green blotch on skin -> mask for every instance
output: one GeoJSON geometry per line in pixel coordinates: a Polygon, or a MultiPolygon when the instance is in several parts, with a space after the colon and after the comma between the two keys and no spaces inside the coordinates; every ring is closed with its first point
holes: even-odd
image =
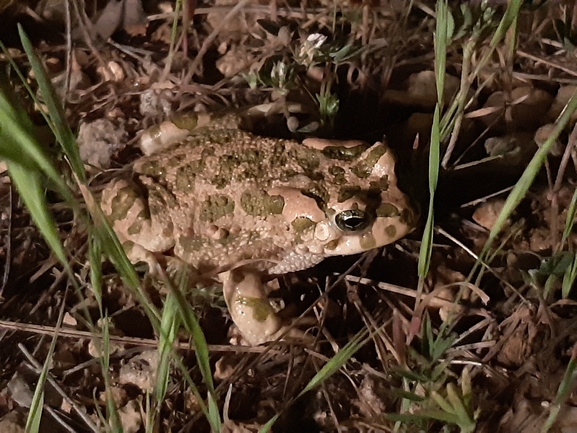
{"type": "Polygon", "coordinates": [[[232,234],[228,233],[228,235],[216,241],[219,244],[223,246],[232,245],[236,245],[239,243],[239,239],[241,238],[248,243],[251,243],[260,239],[260,234],[254,230],[243,232],[243,234],[232,234]]]}
{"type": "Polygon", "coordinates": [[[202,205],[199,216],[200,220],[212,222],[216,221],[220,218],[233,213],[234,209],[234,201],[230,197],[222,195],[216,195],[214,196],[209,196],[202,205]]]}
{"type": "Polygon", "coordinates": [[[308,148],[305,146],[300,146],[293,149],[289,152],[289,158],[295,160],[302,169],[306,172],[313,171],[319,167],[320,163],[318,152],[316,150],[308,148]]]}
{"type": "Polygon", "coordinates": [[[175,177],[175,189],[179,191],[186,192],[194,192],[194,184],[197,171],[190,165],[185,165],[180,167],[176,170],[175,177]]]}
{"type": "Polygon", "coordinates": [[[400,216],[400,221],[410,227],[416,226],[418,218],[418,214],[417,212],[412,210],[413,209],[406,208],[401,211],[400,216]]]}
{"type": "Polygon", "coordinates": [[[157,216],[162,214],[162,213],[166,208],[160,203],[156,202],[152,202],[150,203],[149,204],[149,208],[151,217],[157,217],[157,216]]]}
{"type": "Polygon", "coordinates": [[[180,165],[183,160],[185,160],[186,156],[185,154],[178,154],[173,156],[168,160],[167,165],[167,166],[172,167],[176,167],[180,165]]]}
{"type": "Polygon", "coordinates": [[[266,173],[263,172],[262,164],[265,158],[265,153],[258,149],[249,149],[242,153],[222,155],[219,159],[218,167],[219,171],[210,182],[220,190],[229,185],[234,175],[240,179],[261,179],[266,173]]]}
{"type": "Polygon", "coordinates": [[[189,255],[201,250],[207,246],[206,238],[199,236],[187,236],[185,237],[180,237],[178,241],[180,246],[185,254],[185,255],[189,255]]]}
{"type": "Polygon", "coordinates": [[[261,216],[263,217],[271,215],[277,215],[281,214],[284,208],[284,200],[282,196],[278,195],[270,195],[264,191],[246,191],[242,193],[240,203],[243,210],[248,214],[254,216],[261,216]]]}
{"type": "Polygon", "coordinates": [[[364,163],[361,163],[351,168],[352,173],[356,175],[357,177],[362,179],[367,178],[369,177],[371,173],[371,169],[367,167],[364,163]]]}
{"type": "Polygon", "coordinates": [[[261,323],[265,322],[271,314],[271,308],[263,299],[259,298],[241,296],[235,301],[240,304],[245,305],[250,308],[253,314],[253,318],[257,321],[261,323]]]}
{"type": "Polygon", "coordinates": [[[172,121],[174,125],[181,129],[192,131],[197,127],[198,123],[198,115],[195,113],[185,113],[174,117],[172,121]]]}
{"type": "Polygon", "coordinates": [[[281,174],[280,179],[281,181],[286,182],[287,182],[296,176],[298,173],[297,171],[290,169],[288,169],[281,174]]]}
{"type": "Polygon", "coordinates": [[[336,239],[329,242],[330,243],[325,244],[324,248],[328,250],[333,250],[337,248],[339,241],[336,239]]]}
{"type": "Polygon", "coordinates": [[[381,205],[377,208],[376,213],[377,217],[385,217],[385,218],[398,216],[400,213],[397,207],[390,203],[381,203],[381,205]]]}
{"type": "MultiPolygon", "coordinates": [[[[176,190],[187,192],[193,192],[196,175],[204,170],[206,166],[206,158],[214,155],[215,151],[214,147],[207,147],[202,150],[200,158],[191,161],[184,165],[180,166],[176,169],[174,186],[176,190]]],[[[185,160],[186,155],[176,155],[175,158],[183,156],[185,160]]]]}
{"type": "Polygon", "coordinates": [[[374,166],[382,156],[386,153],[387,149],[383,145],[377,146],[370,151],[364,160],[361,161],[353,167],[352,166],[351,170],[357,177],[362,178],[368,178],[371,174],[374,166]]]}
{"type": "Polygon", "coordinates": [[[395,238],[397,233],[396,227],[392,225],[389,226],[385,228],[385,232],[389,238],[395,238]]]}
{"type": "Polygon", "coordinates": [[[361,190],[360,186],[347,186],[340,188],[338,194],[337,199],[339,203],[341,203],[353,197],[358,194],[361,190]]]}
{"type": "Polygon", "coordinates": [[[291,222],[291,225],[297,234],[301,234],[308,230],[313,229],[316,225],[316,223],[309,218],[307,217],[299,217],[297,218],[291,222]]]}
{"type": "Polygon", "coordinates": [[[386,176],[381,177],[379,181],[371,181],[369,186],[373,189],[377,189],[381,191],[386,191],[390,188],[389,187],[388,175],[384,175],[386,176]]]}
{"type": "Polygon", "coordinates": [[[308,172],[307,175],[309,178],[310,179],[313,181],[319,182],[324,180],[324,175],[323,173],[319,171],[314,171],[316,172],[308,172]]]}
{"type": "Polygon", "coordinates": [[[365,250],[369,250],[377,247],[376,241],[373,235],[369,232],[363,234],[360,238],[359,243],[360,241],[360,246],[365,250]]]}
{"type": "Polygon", "coordinates": [[[201,161],[204,161],[209,156],[214,156],[215,154],[215,148],[210,146],[204,147],[201,153],[201,161]]]}
{"type": "Polygon", "coordinates": [[[386,147],[382,145],[381,145],[374,147],[369,153],[365,160],[369,165],[374,166],[378,161],[387,151],[386,147]]]}
{"type": "Polygon", "coordinates": [[[130,226],[127,231],[127,234],[132,235],[137,235],[141,233],[143,226],[145,221],[149,221],[150,220],[148,215],[146,211],[145,210],[141,210],[137,216],[135,220],[130,226]]]}
{"type": "Polygon", "coordinates": [[[324,156],[330,159],[334,159],[344,161],[353,161],[359,157],[367,149],[367,145],[358,145],[353,147],[337,146],[330,146],[326,147],[321,151],[324,156]]]}
{"type": "Polygon", "coordinates": [[[219,157],[219,166],[222,170],[226,170],[233,169],[239,166],[241,161],[240,160],[237,155],[234,155],[226,154],[219,157]]]}
{"type": "Polygon", "coordinates": [[[241,160],[242,162],[258,164],[264,160],[264,156],[263,152],[257,149],[249,149],[240,156],[242,156],[241,160]]]}
{"type": "Polygon", "coordinates": [[[153,159],[149,159],[139,164],[135,169],[137,172],[153,178],[161,178],[165,176],[164,166],[160,164],[159,160],[153,159]]]}
{"type": "Polygon", "coordinates": [[[108,216],[111,222],[127,219],[128,212],[132,207],[139,196],[135,190],[129,186],[127,186],[119,190],[118,190],[116,195],[111,201],[111,206],[112,212],[108,216]]]}
{"type": "Polygon", "coordinates": [[[328,201],[329,201],[330,197],[328,190],[322,185],[316,184],[309,188],[301,190],[301,193],[306,196],[314,199],[321,210],[326,210],[328,201]]]}
{"type": "Polygon", "coordinates": [[[333,177],[332,182],[337,185],[342,185],[347,183],[346,176],[345,177],[346,172],[345,169],[339,166],[331,166],[328,171],[333,177]]]}
{"type": "Polygon", "coordinates": [[[211,181],[212,186],[213,184],[218,189],[224,189],[229,183],[229,179],[231,179],[227,176],[220,175],[216,175],[211,181]]]}
{"type": "Polygon", "coordinates": [[[236,113],[231,113],[221,112],[219,113],[210,113],[210,117],[209,122],[202,128],[211,131],[219,132],[223,131],[229,131],[233,133],[237,131],[243,119],[236,113]]]}
{"type": "Polygon", "coordinates": [[[178,209],[178,203],[175,197],[163,186],[157,183],[145,185],[148,191],[148,205],[151,217],[166,214],[169,209],[178,209]]]}

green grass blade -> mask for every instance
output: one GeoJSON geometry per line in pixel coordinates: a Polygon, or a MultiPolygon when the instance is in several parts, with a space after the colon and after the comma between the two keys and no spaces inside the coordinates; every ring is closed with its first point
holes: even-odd
{"type": "Polygon", "coordinates": [[[525,169],[521,177],[512,190],[509,195],[489,234],[488,238],[479,256],[477,264],[485,259],[489,253],[492,244],[501,230],[503,226],[514,210],[523,198],[539,172],[545,161],[552,147],[559,135],[568,124],[572,115],[577,108],[577,92],[575,92],[562,112],[557,121],[553,132],[537,151],[525,169]]]}
{"type": "Polygon", "coordinates": [[[485,53],[481,59],[476,65],[473,75],[475,77],[479,76],[481,69],[484,68],[493,55],[495,50],[506,36],[510,28],[518,19],[519,14],[523,1],[521,0],[510,0],[508,4],[506,11],[493,35],[489,44],[489,48],[485,53]]]}
{"type": "Polygon", "coordinates": [[[39,429],[43,410],[45,385],[48,377],[48,372],[52,365],[52,358],[56,347],[56,343],[58,339],[58,331],[61,327],[64,315],[64,310],[62,309],[59,315],[56,327],[55,326],[56,331],[52,338],[52,340],[36,386],[30,407],[25,429],[26,432],[31,433],[37,433],[39,429]]]}
{"type": "Polygon", "coordinates": [[[463,396],[461,396],[456,387],[452,382],[447,385],[447,397],[453,408],[453,412],[457,415],[460,420],[459,425],[464,425],[475,424],[473,420],[471,420],[469,413],[463,401],[463,396]]]}
{"type": "Polygon", "coordinates": [[[123,430],[119,415],[112,392],[113,387],[110,375],[110,341],[108,316],[104,315],[102,319],[102,337],[100,351],[101,353],[100,360],[105,387],[105,392],[107,413],[106,414],[107,425],[113,433],[123,433],[123,430]]]}
{"type": "Polygon", "coordinates": [[[438,393],[436,391],[432,391],[431,393],[431,397],[434,402],[445,412],[449,414],[454,415],[454,409],[447,399],[446,399],[438,393]]]}
{"type": "Polygon", "coordinates": [[[571,359],[564,374],[563,378],[558,389],[554,402],[554,406],[551,411],[541,430],[544,433],[548,432],[552,427],[556,420],[562,406],[573,391],[577,382],[577,349],[574,347],[571,359]]]}
{"type": "MultiPolygon", "coordinates": [[[[26,152],[31,148],[27,145],[21,146],[17,143],[27,143],[35,141],[29,132],[33,130],[32,122],[25,116],[21,116],[21,110],[16,109],[17,104],[12,99],[13,94],[7,90],[5,86],[0,87],[0,158],[8,160],[18,161],[24,167],[30,170],[36,169],[38,165],[38,161],[26,152]]],[[[5,81],[5,76],[0,73],[0,82],[5,81]]]]}
{"type": "Polygon", "coordinates": [[[281,415],[275,415],[266,423],[258,430],[258,433],[267,433],[271,431],[272,427],[276,421],[277,421],[280,416],[281,415]]]}
{"type": "Polygon", "coordinates": [[[493,48],[498,46],[501,41],[506,35],[507,32],[513,23],[517,21],[519,15],[520,9],[523,3],[523,0],[510,0],[508,4],[507,8],[500,22],[498,27],[493,36],[490,42],[490,46],[493,48]]]}
{"type": "MultiPolygon", "coordinates": [[[[27,419],[25,430],[28,433],[38,433],[42,416],[43,411],[44,399],[44,392],[43,387],[39,386],[41,382],[39,381],[32,399],[32,402],[27,419]]],[[[41,379],[46,379],[46,377],[41,375],[41,379]]]]}
{"type": "Polygon", "coordinates": [[[194,344],[196,357],[199,368],[205,384],[208,390],[208,394],[207,398],[208,408],[207,419],[211,425],[211,429],[216,432],[220,432],[222,422],[220,417],[210,364],[210,356],[206,340],[197,317],[186,301],[184,297],[182,288],[189,287],[189,281],[187,274],[177,286],[182,290],[171,290],[175,301],[173,307],[178,309],[183,324],[188,333],[192,336],[194,344]]]}
{"type": "Polygon", "coordinates": [[[92,292],[94,295],[100,310],[100,315],[102,316],[104,312],[103,308],[102,285],[102,271],[101,260],[102,256],[101,245],[98,238],[94,236],[89,236],[88,241],[89,243],[88,254],[90,266],[90,279],[92,288],[92,292]]]}
{"type": "Polygon", "coordinates": [[[440,134],[440,112],[439,105],[437,105],[434,113],[429,161],[429,202],[427,218],[423,235],[418,264],[418,274],[421,279],[425,278],[429,269],[432,250],[434,230],[434,198],[437,185],[439,171],[440,151],[440,144],[439,140],[440,134]]]}
{"type": "Polygon", "coordinates": [[[62,146],[73,170],[81,181],[85,181],[85,173],[84,166],[79,154],[74,135],[65,119],[64,109],[56,94],[54,87],[50,81],[39,58],[35,53],[29,39],[19,23],[18,28],[21,41],[37,81],[41,93],[43,97],[43,101],[47,108],[50,115],[48,122],[57,140],[62,146]]]}
{"type": "Polygon", "coordinates": [[[577,276],[577,254],[573,254],[573,259],[571,264],[567,268],[563,276],[562,285],[562,296],[564,299],[568,298],[570,294],[577,276]]]}
{"type": "Polygon", "coordinates": [[[364,337],[364,333],[359,333],[351,340],[316,373],[303,390],[299,393],[299,397],[303,395],[307,392],[313,389],[328,378],[346,364],[351,357],[367,342],[364,337]]]}
{"type": "Polygon", "coordinates": [[[140,288],[140,283],[139,278],[127,256],[115,233],[106,220],[102,211],[99,207],[93,207],[92,214],[95,224],[91,231],[91,235],[97,237],[102,246],[102,249],[119,272],[123,280],[132,291],[139,303],[143,308],[152,325],[153,329],[158,332],[160,328],[161,315],[159,311],[140,288]]]}
{"type": "Polygon", "coordinates": [[[435,70],[437,93],[437,103],[435,109],[431,134],[431,142],[429,152],[429,202],[427,218],[423,235],[418,264],[418,274],[420,279],[419,288],[419,295],[422,290],[423,280],[427,275],[430,264],[430,259],[432,252],[434,221],[434,199],[438,182],[440,158],[440,125],[441,109],[443,102],[444,83],[446,68],[446,53],[449,31],[449,21],[448,5],[446,1],[438,1],[436,11],[436,28],[434,37],[435,49],[435,70]]]}
{"type": "Polygon", "coordinates": [[[65,252],[59,238],[55,224],[48,211],[40,178],[38,174],[14,162],[8,162],[8,169],[10,176],[16,187],[34,222],[44,237],[48,245],[59,260],[67,267],[72,275],[72,271],[69,267],[65,252]]]}
{"type": "Polygon", "coordinates": [[[169,380],[171,360],[174,354],[173,351],[173,344],[177,336],[177,332],[180,325],[178,314],[177,301],[172,292],[167,295],[164,305],[160,329],[158,346],[159,360],[155,390],[155,398],[158,403],[163,402],[166,395],[169,380]]]}
{"type": "Polygon", "coordinates": [[[448,9],[448,5],[446,0],[439,0],[436,5],[436,27],[434,37],[435,61],[435,72],[437,91],[437,102],[442,108],[443,104],[444,83],[446,68],[446,53],[449,40],[450,26],[452,21],[448,9]]]}
{"type": "MultiPolygon", "coordinates": [[[[330,377],[349,361],[352,356],[366,343],[366,332],[362,332],[358,334],[350,341],[318,371],[296,398],[298,398],[315,388],[330,377]]],[[[278,414],[273,417],[264,425],[259,429],[259,433],[265,433],[269,431],[274,423],[279,418],[280,414],[278,414]]]]}
{"type": "Polygon", "coordinates": [[[571,201],[567,211],[567,215],[564,229],[562,237],[560,244],[561,248],[565,243],[572,232],[574,224],[577,211],[577,187],[573,193],[571,201]]]}
{"type": "MultiPolygon", "coordinates": [[[[9,150],[13,148],[27,150],[19,160],[36,162],[39,169],[56,185],[59,192],[73,209],[77,209],[77,202],[73,199],[60,174],[55,169],[40,147],[29,133],[34,127],[25,113],[17,117],[17,113],[23,112],[23,108],[19,110],[12,108],[18,105],[14,103],[15,99],[9,100],[0,98],[0,121],[5,117],[3,112],[8,112],[11,118],[19,118],[22,125],[18,128],[5,128],[0,122],[0,157],[5,157],[10,160],[9,150]],[[14,130],[18,132],[18,145],[9,145],[17,141],[9,139],[3,140],[3,131],[10,131],[15,136],[14,130]]],[[[84,176],[82,163],[76,162],[73,168],[81,185],[89,210],[96,225],[89,235],[98,237],[103,251],[108,255],[125,282],[133,291],[143,306],[152,323],[153,328],[158,331],[160,324],[160,314],[138,288],[140,283],[139,279],[125,253],[113,230],[107,222],[87,187],[83,183],[84,176]]],[[[79,157],[76,143],[66,120],[63,116],[61,105],[54,96],[54,91],[52,85],[38,60],[32,56],[31,63],[37,63],[34,70],[45,99],[49,102],[46,120],[51,125],[61,144],[70,162],[79,161],[79,157]]],[[[24,44],[30,45],[26,35],[22,34],[24,44]]],[[[34,94],[29,90],[31,97],[35,98],[34,94]]],[[[77,216],[83,216],[78,211],[77,216]]],[[[7,90],[6,94],[13,93],[7,90]]]]}
{"type": "Polygon", "coordinates": [[[60,174],[56,170],[48,157],[33,135],[34,125],[8,85],[8,81],[5,75],[0,72],[0,158],[13,162],[30,171],[44,174],[53,184],[61,195],[67,200],[71,200],[71,196],[60,174]]]}

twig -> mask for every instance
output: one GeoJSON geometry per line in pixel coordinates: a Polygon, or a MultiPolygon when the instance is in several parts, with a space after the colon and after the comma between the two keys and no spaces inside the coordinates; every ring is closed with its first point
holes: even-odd
{"type": "Polygon", "coordinates": [[[2,280],[2,284],[0,288],[0,297],[1,299],[9,279],[11,266],[12,256],[12,232],[13,210],[13,198],[14,192],[12,183],[10,183],[9,188],[9,209],[7,225],[7,230],[5,242],[5,263],[3,275],[2,280]]]}
{"type": "MultiPolygon", "coordinates": [[[[22,332],[27,332],[40,335],[46,335],[53,336],[56,332],[55,327],[30,324],[0,320],[0,329],[4,329],[22,332]]],[[[268,347],[260,346],[246,346],[224,345],[208,345],[209,351],[216,352],[263,353],[268,347]]],[[[146,339],[131,337],[111,336],[108,337],[110,341],[118,344],[135,345],[153,347],[157,347],[158,341],[151,339],[146,339]]],[[[79,339],[95,339],[102,340],[102,336],[85,331],[74,330],[61,327],[58,331],[58,338],[65,337],[79,339]]],[[[175,347],[184,350],[196,350],[187,342],[178,342],[175,347]]]]}
{"type": "MultiPolygon", "coordinates": [[[[235,14],[247,4],[248,0],[241,0],[236,6],[231,9],[217,27],[213,29],[210,35],[206,38],[201,47],[190,67],[189,70],[184,78],[181,82],[181,85],[188,83],[196,71],[202,60],[205,54],[208,50],[220,32],[226,25],[235,14]]],[[[179,90],[179,95],[177,95],[177,98],[181,96],[179,90]]]]}
{"type": "MultiPolygon", "coordinates": [[[[90,418],[80,406],[76,404],[76,402],[69,397],[52,376],[49,373],[47,376],[47,380],[69,405],[75,409],[75,410],[86,424],[92,431],[96,433],[100,432],[100,429],[94,424],[90,418]]],[[[34,368],[34,371],[39,375],[42,369],[42,365],[31,355],[23,344],[19,342],[18,346],[26,358],[34,368]]]]}

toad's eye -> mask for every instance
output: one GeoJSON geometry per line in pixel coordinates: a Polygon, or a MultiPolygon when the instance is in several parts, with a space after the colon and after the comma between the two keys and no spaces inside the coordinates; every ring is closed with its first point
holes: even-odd
{"type": "Polygon", "coordinates": [[[335,216],[335,222],[338,228],[344,232],[356,232],[362,230],[368,226],[370,222],[369,215],[365,212],[361,210],[357,209],[352,209],[341,212],[335,216]]]}

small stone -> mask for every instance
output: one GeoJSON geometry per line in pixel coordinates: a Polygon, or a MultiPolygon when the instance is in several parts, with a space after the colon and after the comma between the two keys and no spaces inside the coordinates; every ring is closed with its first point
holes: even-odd
{"type": "MultiPolygon", "coordinates": [[[[569,85],[560,87],[550,108],[547,114],[548,119],[553,122],[557,119],[577,89],[577,85],[569,85]]],[[[572,114],[570,121],[571,126],[575,124],[577,120],[577,111],[572,114]]]]}
{"type": "MultiPolygon", "coordinates": [[[[33,395],[33,393],[28,384],[21,375],[17,374],[8,382],[7,387],[10,393],[12,398],[19,406],[27,408],[31,406],[33,395]]],[[[0,430],[2,433],[3,431],[1,428],[0,430]]]]}
{"type": "MultiPolygon", "coordinates": [[[[540,147],[541,147],[553,132],[556,127],[554,124],[546,124],[538,129],[535,134],[534,142],[540,147]]],[[[557,139],[556,139],[550,149],[549,153],[553,156],[558,157],[563,154],[566,146],[557,139]]]]}
{"type": "Polygon", "coordinates": [[[475,211],[472,218],[476,223],[488,230],[492,229],[495,223],[503,208],[505,201],[501,198],[489,200],[481,204],[475,211]]]}
{"type": "Polygon", "coordinates": [[[80,126],[77,140],[81,159],[86,163],[99,168],[108,168],[110,165],[110,157],[116,152],[123,147],[125,142],[126,132],[123,125],[117,125],[107,119],[100,119],[89,123],[82,123],[80,126]]]}
{"type": "MultiPolygon", "coordinates": [[[[427,70],[410,75],[406,83],[406,90],[398,90],[390,89],[385,92],[384,98],[387,102],[405,106],[416,106],[428,110],[433,110],[437,101],[436,80],[434,71],[427,70]]],[[[456,77],[446,74],[445,79],[443,95],[444,106],[448,105],[456,94],[460,86],[460,80],[456,77]]]]}
{"type": "Polygon", "coordinates": [[[510,96],[510,101],[506,96],[506,92],[498,91],[490,95],[482,109],[489,111],[486,115],[480,117],[481,122],[494,131],[506,131],[505,108],[507,103],[511,103],[511,123],[509,126],[514,130],[534,130],[538,127],[543,124],[546,119],[546,115],[553,100],[553,96],[546,91],[528,86],[514,88],[510,96]]]}
{"type": "Polygon", "coordinates": [[[123,365],[120,370],[119,382],[122,384],[132,384],[138,387],[144,391],[152,392],[156,383],[156,378],[159,361],[159,355],[157,350],[148,350],[130,359],[127,364],[123,365]]]}
{"type": "Polygon", "coordinates": [[[215,364],[215,368],[214,377],[217,380],[225,380],[229,378],[235,371],[239,361],[236,356],[232,355],[226,355],[217,360],[215,364]]]}
{"type": "Polygon", "coordinates": [[[141,406],[134,400],[130,400],[127,404],[118,411],[122,428],[122,433],[137,433],[142,425],[141,406]]]}
{"type": "Polygon", "coordinates": [[[25,414],[17,410],[13,410],[0,419],[0,432],[5,433],[24,433],[25,431],[26,418],[25,414]]]}

